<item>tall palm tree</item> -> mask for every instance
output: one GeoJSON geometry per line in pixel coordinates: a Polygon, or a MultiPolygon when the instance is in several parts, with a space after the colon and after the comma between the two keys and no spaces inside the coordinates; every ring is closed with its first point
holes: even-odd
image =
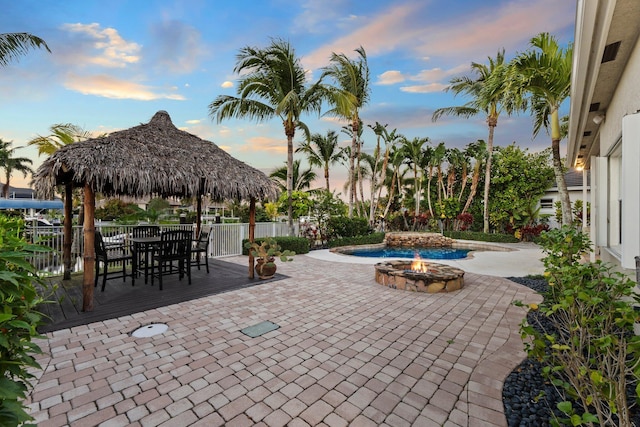
{"type": "Polygon", "coordinates": [[[330,166],[343,161],[345,156],[343,148],[339,147],[337,133],[332,130],[328,130],[325,137],[317,132],[313,134],[310,139],[302,143],[295,151],[306,154],[308,160],[311,166],[321,167],[323,169],[326,186],[326,190],[331,192],[329,178],[330,166]]]}
{"type": "Polygon", "coordinates": [[[33,163],[31,159],[24,157],[14,157],[14,155],[16,148],[11,148],[12,142],[4,141],[0,139],[0,166],[3,170],[4,168],[5,180],[2,191],[4,199],[9,197],[9,192],[11,175],[15,172],[21,172],[25,178],[30,173],[34,173],[30,166],[33,163]]]}
{"type": "Polygon", "coordinates": [[[487,146],[487,159],[485,167],[484,212],[484,232],[489,233],[489,220],[488,205],[491,171],[491,159],[493,151],[494,130],[497,125],[499,116],[503,112],[510,115],[523,108],[523,101],[518,91],[513,91],[513,86],[509,84],[507,79],[508,67],[504,57],[504,50],[499,50],[495,58],[488,57],[488,65],[472,62],[471,68],[476,78],[466,76],[453,78],[446,90],[451,91],[456,95],[461,94],[468,96],[472,99],[462,106],[447,107],[438,109],[433,113],[432,120],[436,122],[442,115],[453,115],[467,118],[481,114],[485,114],[489,132],[487,146]]]}
{"type": "Polygon", "coordinates": [[[69,123],[63,124],[53,124],[50,128],[51,135],[43,136],[39,135],[35,138],[29,141],[26,145],[35,146],[38,148],[38,155],[51,155],[64,146],[91,138],[91,133],[74,124],[69,123]]]}
{"type": "MultiPolygon", "coordinates": [[[[389,157],[389,161],[392,170],[390,182],[390,186],[388,192],[388,196],[387,204],[383,213],[383,218],[387,218],[387,216],[394,198],[396,190],[401,195],[402,187],[398,184],[401,182],[403,173],[402,174],[401,167],[404,162],[404,154],[399,145],[393,145],[390,150],[389,157]]],[[[399,139],[402,140],[403,136],[399,134],[399,139]]]]}
{"type": "Polygon", "coordinates": [[[263,49],[249,46],[240,49],[234,71],[240,75],[237,96],[219,95],[209,106],[209,115],[219,123],[223,120],[234,118],[246,118],[262,121],[277,117],[282,121],[287,141],[287,172],[288,218],[290,235],[294,235],[292,201],[291,195],[293,187],[293,141],[296,129],[300,127],[310,139],[309,129],[301,120],[302,114],[314,112],[319,114],[325,91],[318,83],[307,87],[305,70],[290,43],[280,39],[272,39],[270,45],[263,49]]]}
{"type": "Polygon", "coordinates": [[[389,158],[391,148],[396,141],[400,139],[400,136],[395,128],[390,133],[387,128],[387,124],[383,125],[377,121],[374,126],[368,125],[374,132],[377,138],[376,146],[374,150],[374,157],[376,161],[374,171],[372,172],[371,203],[369,219],[370,223],[373,224],[378,200],[380,200],[381,194],[386,178],[388,168],[389,158]],[[380,139],[384,140],[384,154],[381,153],[380,139]],[[380,156],[382,156],[382,163],[379,165],[380,156]],[[380,172],[380,177],[378,180],[378,169],[380,172]],[[375,195],[377,189],[377,198],[375,195]]]}
{"type": "Polygon", "coordinates": [[[343,54],[332,53],[329,66],[325,67],[321,80],[328,76],[334,82],[334,86],[326,86],[329,93],[329,101],[332,108],[326,113],[347,119],[351,128],[352,141],[349,162],[350,185],[349,198],[349,217],[352,217],[356,190],[356,157],[359,153],[359,137],[361,130],[360,110],[368,103],[370,95],[370,77],[366,54],[363,46],[354,50],[358,55],[358,59],[352,60],[343,54]]]}
{"type": "Polygon", "coordinates": [[[560,143],[562,136],[558,107],[570,96],[573,44],[569,43],[565,49],[561,48],[555,38],[548,33],[541,33],[530,40],[530,49],[516,57],[513,62],[514,68],[517,74],[516,80],[520,80],[525,90],[530,96],[529,109],[534,117],[534,123],[533,136],[537,135],[541,128],[545,128],[551,136],[553,167],[561,201],[563,223],[570,225],[573,221],[571,206],[560,155],[560,143]]]}
{"type": "MultiPolygon", "coordinates": [[[[311,168],[303,170],[300,169],[301,161],[296,159],[293,164],[293,191],[304,191],[310,189],[311,185],[317,176],[316,174],[311,168]]],[[[283,192],[287,191],[287,186],[288,168],[286,165],[276,169],[269,175],[278,185],[281,191],[283,192]]]]}
{"type": "Polygon", "coordinates": [[[426,156],[427,152],[423,146],[429,142],[429,137],[420,138],[416,137],[411,140],[404,138],[400,141],[405,163],[410,167],[413,173],[414,179],[415,216],[418,216],[420,211],[420,197],[422,189],[422,173],[429,160],[426,156]]]}
{"type": "Polygon", "coordinates": [[[473,158],[475,160],[472,173],[471,184],[467,200],[461,212],[463,214],[467,212],[475,196],[479,182],[481,169],[487,154],[486,144],[484,140],[477,140],[476,142],[468,144],[465,150],[469,158],[473,158]]]}
{"type": "Polygon", "coordinates": [[[5,67],[11,62],[27,54],[30,49],[35,48],[43,48],[50,52],[51,52],[48,46],[44,40],[34,35],[27,33],[2,33],[0,36],[0,66],[5,67]]]}

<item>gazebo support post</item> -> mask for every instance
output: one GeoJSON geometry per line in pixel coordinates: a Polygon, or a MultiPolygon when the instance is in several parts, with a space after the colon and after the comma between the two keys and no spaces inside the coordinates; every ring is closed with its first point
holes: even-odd
{"type": "MultiPolygon", "coordinates": [[[[254,243],[255,227],[255,197],[251,197],[250,200],[249,225],[249,241],[254,243]]],[[[249,278],[252,279],[254,278],[254,257],[249,250],[249,278]]]]}
{"type": "Polygon", "coordinates": [[[198,239],[200,235],[201,226],[202,210],[202,199],[204,191],[204,186],[205,182],[204,178],[201,178],[200,181],[198,192],[196,199],[197,199],[196,208],[196,231],[195,238],[198,239]]]}
{"type": "Polygon", "coordinates": [[[71,260],[72,238],[72,224],[73,216],[72,209],[73,197],[72,193],[73,187],[71,182],[65,184],[64,211],[64,222],[63,227],[64,231],[63,240],[63,263],[64,265],[63,280],[70,280],[71,276],[71,267],[72,263],[71,260]]]}
{"type": "Polygon", "coordinates": [[[89,183],[85,183],[84,190],[84,270],[82,290],[83,298],[83,304],[82,311],[88,312],[93,310],[94,285],[95,253],[95,225],[94,221],[95,205],[95,193],[89,183]]]}

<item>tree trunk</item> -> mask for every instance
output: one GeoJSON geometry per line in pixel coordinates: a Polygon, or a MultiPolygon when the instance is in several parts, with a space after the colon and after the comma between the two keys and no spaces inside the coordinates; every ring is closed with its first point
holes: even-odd
{"type": "Polygon", "coordinates": [[[354,118],[351,125],[352,129],[352,139],[349,165],[350,183],[349,206],[349,218],[353,218],[353,211],[356,195],[356,178],[355,161],[357,148],[358,130],[358,122],[357,118],[354,118]]]}
{"type": "Polygon", "coordinates": [[[461,213],[466,213],[470,206],[475,196],[479,182],[480,171],[478,166],[474,169],[474,173],[472,179],[472,183],[470,188],[470,192],[467,200],[461,213]]]}
{"type": "Polygon", "coordinates": [[[562,217],[563,225],[572,225],[573,221],[573,216],[571,210],[571,204],[562,166],[562,161],[560,155],[560,140],[557,139],[552,140],[553,166],[554,173],[562,208],[562,217]]]}
{"type": "Polygon", "coordinates": [[[329,192],[331,192],[330,188],[329,175],[329,166],[330,165],[326,164],[324,166],[324,175],[326,183],[326,190],[329,192]]]}
{"type": "Polygon", "coordinates": [[[389,191],[387,204],[383,213],[383,218],[386,219],[389,210],[392,203],[393,197],[394,196],[396,180],[397,170],[394,170],[394,173],[392,177],[390,190],[389,191]]]}
{"type": "Polygon", "coordinates": [[[285,129],[285,133],[287,137],[287,187],[288,209],[288,218],[289,236],[295,236],[295,231],[293,221],[292,190],[293,192],[293,140],[295,133],[295,125],[290,122],[284,122],[285,129]]]}
{"type": "Polygon", "coordinates": [[[489,133],[487,147],[487,153],[488,151],[485,173],[484,198],[483,221],[483,229],[484,233],[489,233],[489,195],[491,172],[491,168],[493,145],[494,131],[497,124],[497,118],[490,117],[486,120],[489,126],[489,133]]]}
{"type": "MultiPolygon", "coordinates": [[[[249,224],[249,242],[253,243],[255,234],[255,198],[251,196],[250,201],[249,224]]],[[[254,277],[254,257],[251,251],[249,251],[248,277],[252,280],[254,277]]]]}
{"type": "Polygon", "coordinates": [[[95,272],[95,226],[94,222],[95,202],[95,194],[91,186],[87,182],[84,189],[84,269],[82,290],[83,298],[83,304],[82,311],[89,312],[93,310],[94,304],[93,300],[95,272]]]}
{"type": "Polygon", "coordinates": [[[560,154],[560,142],[561,138],[560,133],[560,129],[559,114],[557,108],[552,111],[550,121],[551,127],[552,149],[553,167],[555,175],[557,187],[561,202],[562,208],[562,215],[563,225],[567,225],[571,226],[573,223],[573,217],[571,207],[571,203],[564,176],[564,172],[562,166],[562,162],[560,154]]]}
{"type": "Polygon", "coordinates": [[[71,183],[67,183],[65,186],[64,205],[63,244],[63,266],[64,270],[63,275],[63,280],[71,280],[72,260],[71,253],[72,249],[73,233],[72,225],[73,215],[72,211],[73,195],[73,188],[71,183]]]}

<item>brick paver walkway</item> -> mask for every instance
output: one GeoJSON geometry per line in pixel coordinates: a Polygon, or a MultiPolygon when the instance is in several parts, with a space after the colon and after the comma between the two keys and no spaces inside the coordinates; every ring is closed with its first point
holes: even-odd
{"type": "MultiPolygon", "coordinates": [[[[39,374],[32,396],[31,412],[40,426],[191,426],[285,426],[411,426],[506,426],[501,397],[503,379],[524,357],[518,327],[526,312],[512,301],[539,302],[542,298],[527,288],[502,278],[466,273],[464,290],[449,294],[419,294],[385,288],[375,283],[372,265],[336,264],[297,255],[292,263],[279,263],[279,272],[289,275],[288,279],[48,334],[47,339],[39,342],[46,354],[38,358],[45,371],[39,374]],[[170,325],[167,333],[150,338],[135,339],[128,334],[138,327],[159,321],[170,325]],[[244,335],[239,330],[269,319],[281,327],[256,339],[244,335]]],[[[224,260],[246,264],[244,256],[224,260]]]]}

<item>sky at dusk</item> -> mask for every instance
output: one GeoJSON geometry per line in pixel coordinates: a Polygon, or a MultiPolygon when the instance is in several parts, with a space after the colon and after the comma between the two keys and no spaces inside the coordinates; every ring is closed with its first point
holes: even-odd
{"type": "MultiPolygon", "coordinates": [[[[0,70],[0,138],[20,147],[39,135],[47,136],[53,123],[72,123],[97,134],[124,129],[148,122],[156,111],[166,110],[177,127],[213,142],[237,158],[268,173],[286,162],[286,140],[281,122],[276,118],[260,123],[248,120],[211,121],[208,106],[218,95],[236,95],[237,77],[233,72],[238,51],[245,46],[266,47],[273,37],[290,41],[312,81],[318,78],[333,51],[356,59],[355,49],[362,45],[367,54],[371,78],[371,100],[360,113],[365,126],[380,122],[410,138],[427,136],[435,145],[442,141],[449,147],[463,148],[468,143],[487,138],[487,127],[483,115],[471,119],[444,117],[434,123],[431,119],[434,109],[466,103],[466,99],[443,92],[451,78],[470,74],[470,62],[484,63],[504,47],[508,59],[527,49],[530,38],[541,32],[550,32],[564,45],[573,39],[575,0],[419,0],[415,1],[353,0],[260,0],[215,1],[211,0],[113,0],[17,1],[1,0],[0,33],[28,32],[45,39],[52,53],[37,49],[0,70]]],[[[500,117],[494,143],[501,147],[513,142],[536,151],[551,145],[544,131],[533,141],[531,117],[500,117]]],[[[325,134],[330,128],[339,131],[346,123],[332,117],[303,116],[311,131],[325,134]]],[[[332,186],[341,192],[347,167],[337,166],[332,169],[332,186]]],[[[15,155],[33,158],[35,169],[43,160],[34,148],[21,148],[15,155]]],[[[376,137],[368,126],[363,135],[365,151],[372,152],[376,137]]],[[[28,186],[20,174],[12,176],[12,186],[28,186]]],[[[342,145],[349,145],[349,135],[339,134],[342,145]]],[[[299,131],[294,143],[303,141],[299,131]]]]}

